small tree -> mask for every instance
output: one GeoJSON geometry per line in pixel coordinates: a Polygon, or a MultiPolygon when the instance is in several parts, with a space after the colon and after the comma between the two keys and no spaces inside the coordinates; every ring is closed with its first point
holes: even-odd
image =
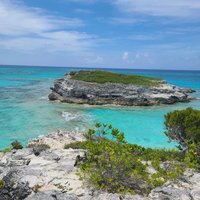
{"type": "Polygon", "coordinates": [[[123,194],[127,192],[142,194],[148,194],[152,188],[163,185],[166,180],[172,180],[183,175],[184,169],[179,161],[185,158],[179,157],[185,153],[176,151],[170,151],[146,148],[133,144],[128,144],[125,139],[124,134],[117,129],[112,127],[112,125],[97,123],[95,129],[91,129],[85,134],[86,140],[79,144],[73,143],[69,146],[76,149],[78,147],[85,149],[85,153],[84,157],[78,156],[75,165],[80,167],[80,175],[86,182],[88,186],[114,193],[121,193],[123,194]],[[165,161],[171,161],[161,167],[160,162],[163,157],[165,161]],[[155,169],[156,173],[148,173],[149,165],[155,169]],[[144,162],[149,161],[151,162],[144,162]]]}
{"type": "Polygon", "coordinates": [[[165,120],[166,134],[169,138],[170,140],[174,140],[178,143],[184,148],[188,148],[188,145],[193,143],[196,144],[200,141],[200,110],[194,110],[194,109],[190,107],[184,110],[176,110],[165,115],[165,120]]]}
{"type": "Polygon", "coordinates": [[[84,174],[84,178],[88,181],[90,185],[107,191],[113,193],[117,192],[121,193],[126,192],[135,192],[144,194],[148,192],[150,186],[147,182],[148,177],[148,173],[146,171],[146,165],[142,164],[138,159],[133,157],[131,149],[127,144],[124,137],[124,133],[119,131],[118,129],[112,127],[112,125],[97,123],[96,126],[96,130],[89,130],[86,136],[88,139],[84,144],[86,150],[87,148],[87,162],[82,163],[81,170],[84,174]]]}
{"type": "Polygon", "coordinates": [[[21,143],[19,141],[15,140],[15,141],[11,143],[12,147],[12,149],[17,149],[15,150],[22,149],[23,149],[23,147],[21,143]]]}
{"type": "Polygon", "coordinates": [[[165,126],[166,130],[165,134],[169,137],[170,140],[173,140],[177,142],[180,146],[179,145],[180,148],[185,150],[191,154],[195,157],[197,157],[199,164],[200,162],[200,110],[196,110],[190,107],[189,108],[182,110],[176,110],[165,115],[165,126]]]}

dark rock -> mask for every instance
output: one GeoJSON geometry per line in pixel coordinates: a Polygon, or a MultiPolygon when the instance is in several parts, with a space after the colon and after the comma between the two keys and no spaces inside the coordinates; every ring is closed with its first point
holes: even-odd
{"type": "Polygon", "coordinates": [[[42,151],[40,154],[41,157],[45,157],[46,160],[53,160],[57,162],[60,160],[60,157],[56,154],[52,152],[42,151]]]}
{"type": "Polygon", "coordinates": [[[63,193],[58,191],[50,190],[52,191],[41,192],[35,193],[37,194],[32,195],[29,197],[24,200],[78,200],[78,197],[76,195],[72,194],[63,193]]]}
{"type": "Polygon", "coordinates": [[[33,146],[33,152],[35,156],[39,156],[40,154],[50,148],[46,145],[40,144],[41,145],[37,145],[33,146]]]}
{"type": "Polygon", "coordinates": [[[12,170],[5,176],[4,176],[3,180],[5,183],[5,185],[3,189],[0,189],[0,200],[22,200],[26,198],[31,193],[31,189],[29,188],[29,184],[27,183],[20,182],[20,179],[18,175],[19,172],[16,170],[12,170]]]}
{"type": "Polygon", "coordinates": [[[191,197],[190,193],[186,190],[176,188],[172,187],[159,187],[161,188],[157,187],[159,188],[154,189],[149,196],[150,197],[155,200],[190,200],[191,198],[191,197]]]}
{"type": "Polygon", "coordinates": [[[84,156],[77,155],[76,158],[75,162],[74,167],[78,166],[83,162],[87,162],[88,161],[86,153],[85,152],[84,156]]]}

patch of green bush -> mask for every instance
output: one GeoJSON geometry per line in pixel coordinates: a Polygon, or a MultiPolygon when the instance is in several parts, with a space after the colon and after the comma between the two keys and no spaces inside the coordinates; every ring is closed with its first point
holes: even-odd
{"type": "Polygon", "coordinates": [[[160,83],[161,79],[157,78],[149,77],[145,76],[141,76],[132,74],[122,74],[105,71],[101,70],[97,70],[85,71],[81,70],[83,71],[71,72],[70,75],[72,76],[71,79],[84,81],[88,82],[105,83],[107,82],[114,83],[130,84],[146,86],[158,86],[160,83]]]}
{"type": "Polygon", "coordinates": [[[11,152],[13,150],[9,148],[6,148],[1,151],[4,153],[11,152]]]}
{"type": "Polygon", "coordinates": [[[166,151],[168,150],[160,150],[146,149],[140,146],[136,145],[127,144],[123,133],[109,125],[97,123],[96,130],[90,129],[86,135],[87,140],[82,144],[87,151],[87,157],[86,162],[82,162],[80,166],[81,172],[81,177],[91,186],[113,193],[124,193],[129,192],[133,193],[146,194],[150,192],[152,188],[162,185],[166,180],[173,179],[182,175],[185,167],[181,165],[179,161],[183,159],[182,154],[174,150],[166,151]],[[148,171],[148,167],[152,167],[157,171],[151,175],[148,171]],[[169,159],[169,163],[163,164],[163,163],[169,159]],[[150,166],[144,161],[150,161],[150,166]],[[175,156],[175,161],[173,157],[173,156],[175,156]]]}
{"type": "Polygon", "coordinates": [[[84,149],[84,142],[78,141],[74,142],[68,144],[65,144],[64,149],[70,149],[68,148],[77,149],[84,149]]]}
{"type": "Polygon", "coordinates": [[[40,155],[40,153],[49,149],[50,149],[50,146],[46,144],[42,143],[38,144],[37,143],[35,144],[30,144],[26,147],[31,148],[33,148],[33,152],[36,156],[40,155]]]}
{"type": "Polygon", "coordinates": [[[200,163],[200,110],[196,110],[190,107],[189,108],[182,110],[176,110],[165,115],[165,122],[166,134],[169,138],[171,140],[176,141],[179,145],[179,149],[183,150],[186,154],[186,156],[185,160],[189,167],[198,167],[200,163]]]}
{"type": "Polygon", "coordinates": [[[12,147],[12,149],[17,149],[15,150],[22,149],[23,149],[23,147],[21,143],[19,141],[15,140],[15,141],[11,143],[12,147]]]}
{"type": "MultiPolygon", "coordinates": [[[[154,160],[158,160],[162,162],[167,161],[173,160],[182,162],[183,161],[184,161],[185,156],[184,152],[178,150],[172,149],[158,149],[148,148],[140,147],[140,146],[135,149],[135,148],[132,149],[133,153],[133,155],[139,157],[143,160],[148,161],[154,160]],[[140,152],[139,150],[140,148],[140,152]]],[[[131,146],[132,146],[132,144],[128,144],[131,146]]]]}
{"type": "Polygon", "coordinates": [[[36,184],[35,186],[34,184],[33,191],[36,193],[38,193],[40,190],[42,186],[38,184],[36,184]]]}
{"type": "Polygon", "coordinates": [[[2,180],[0,180],[0,189],[3,189],[5,186],[5,182],[2,180]]]}

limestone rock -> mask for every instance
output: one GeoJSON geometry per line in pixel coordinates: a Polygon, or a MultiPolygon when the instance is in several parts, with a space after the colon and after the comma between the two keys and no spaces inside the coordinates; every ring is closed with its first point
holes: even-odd
{"type": "Polygon", "coordinates": [[[57,191],[53,191],[55,190],[51,191],[39,192],[33,195],[32,195],[25,199],[26,200],[78,200],[78,196],[77,198],[76,195],[64,193],[57,191]]]}

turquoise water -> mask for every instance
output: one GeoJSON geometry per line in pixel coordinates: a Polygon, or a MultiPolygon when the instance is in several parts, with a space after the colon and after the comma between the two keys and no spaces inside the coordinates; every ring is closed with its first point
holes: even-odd
{"type": "MultiPolygon", "coordinates": [[[[131,143],[136,143],[144,146],[153,147],[162,147],[169,148],[174,146],[174,144],[169,144],[167,138],[164,134],[164,126],[163,128],[164,114],[175,109],[180,109],[192,106],[197,109],[200,109],[200,100],[193,101],[190,103],[185,103],[167,106],[141,107],[94,107],[83,105],[62,104],[48,101],[49,87],[53,85],[54,79],[63,77],[66,72],[74,69],[70,68],[30,67],[8,67],[1,66],[0,69],[0,149],[8,147],[12,141],[16,139],[20,141],[24,144],[30,139],[49,132],[60,129],[70,130],[85,131],[96,122],[110,123],[121,130],[125,132],[126,139],[131,143]]],[[[198,91],[193,96],[200,97],[200,71],[169,71],[147,70],[109,70],[124,73],[133,73],[143,75],[153,76],[162,78],[173,84],[180,86],[192,88],[198,91]]]]}

